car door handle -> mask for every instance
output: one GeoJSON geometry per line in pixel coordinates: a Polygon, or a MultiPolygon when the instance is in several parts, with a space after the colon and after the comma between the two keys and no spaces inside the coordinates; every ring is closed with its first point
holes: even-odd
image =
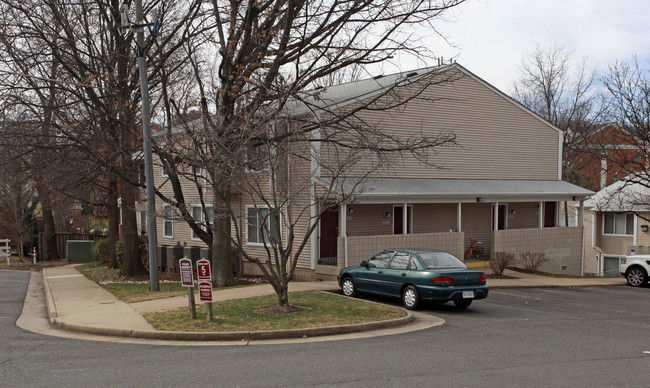
{"type": "Polygon", "coordinates": [[[401,276],[405,277],[406,275],[407,277],[407,273],[402,273],[401,276]]]}
{"type": "Polygon", "coordinates": [[[383,271],[378,271],[379,274],[383,274],[383,271]]]}

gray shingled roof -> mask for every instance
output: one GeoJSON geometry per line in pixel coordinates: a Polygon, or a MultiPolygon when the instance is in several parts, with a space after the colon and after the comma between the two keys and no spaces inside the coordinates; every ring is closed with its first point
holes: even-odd
{"type": "Polygon", "coordinates": [[[340,108],[351,103],[359,101],[395,87],[406,85],[436,73],[440,73],[448,70],[453,66],[460,66],[455,64],[429,67],[361,80],[311,90],[300,93],[299,97],[302,101],[296,98],[286,104],[285,110],[294,114],[300,114],[307,113],[313,110],[340,108]]]}

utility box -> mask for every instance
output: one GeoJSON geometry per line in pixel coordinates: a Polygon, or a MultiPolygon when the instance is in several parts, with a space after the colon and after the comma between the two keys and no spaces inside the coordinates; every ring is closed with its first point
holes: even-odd
{"type": "Polygon", "coordinates": [[[66,243],[66,260],[70,262],[89,262],[93,261],[92,254],[92,248],[95,241],[85,240],[68,240],[66,243]]]}

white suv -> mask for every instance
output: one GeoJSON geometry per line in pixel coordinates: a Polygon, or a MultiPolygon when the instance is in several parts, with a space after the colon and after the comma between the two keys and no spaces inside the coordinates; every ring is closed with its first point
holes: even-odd
{"type": "Polygon", "coordinates": [[[648,275],[650,272],[650,255],[634,255],[630,256],[626,256],[619,267],[619,272],[626,278],[629,285],[635,287],[645,286],[648,282],[648,275]]]}

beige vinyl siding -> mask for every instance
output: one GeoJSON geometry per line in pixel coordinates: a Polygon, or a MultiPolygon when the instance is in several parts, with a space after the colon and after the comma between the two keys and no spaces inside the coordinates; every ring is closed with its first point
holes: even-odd
{"type": "Polygon", "coordinates": [[[469,238],[476,240],[481,241],[486,253],[488,253],[490,249],[491,233],[491,214],[490,214],[492,207],[490,203],[477,203],[475,204],[462,204],[462,230],[465,234],[465,240],[464,244],[465,249],[470,246],[469,238]]]}
{"type": "Polygon", "coordinates": [[[413,204],[413,227],[414,233],[433,233],[455,231],[457,230],[457,204],[413,204]]]}
{"type": "MultiPolygon", "coordinates": [[[[452,148],[438,148],[430,150],[427,160],[436,167],[428,166],[405,153],[388,156],[392,163],[391,168],[384,168],[374,171],[378,161],[369,157],[359,161],[347,175],[354,176],[371,170],[375,176],[394,176],[420,178],[516,179],[533,179],[556,180],[558,176],[558,165],[560,133],[514,103],[469,76],[463,76],[451,83],[430,86],[417,100],[409,101],[406,106],[388,111],[363,111],[358,115],[365,123],[405,139],[410,137],[433,136],[446,133],[454,133],[459,146],[452,148]]],[[[325,146],[323,163],[328,163],[327,157],[335,158],[330,147],[325,146]]]]}
{"type": "Polygon", "coordinates": [[[377,205],[358,205],[350,204],[348,208],[346,229],[349,236],[389,235],[393,234],[393,227],[392,223],[393,217],[393,204],[377,205]],[[386,212],[390,212],[390,217],[386,217],[386,212]],[[349,209],[353,210],[350,214],[349,209]]]}
{"type": "Polygon", "coordinates": [[[527,203],[508,203],[508,229],[518,229],[537,228],[539,225],[539,203],[537,202],[527,203]],[[511,214],[513,210],[515,213],[511,214]]]}

